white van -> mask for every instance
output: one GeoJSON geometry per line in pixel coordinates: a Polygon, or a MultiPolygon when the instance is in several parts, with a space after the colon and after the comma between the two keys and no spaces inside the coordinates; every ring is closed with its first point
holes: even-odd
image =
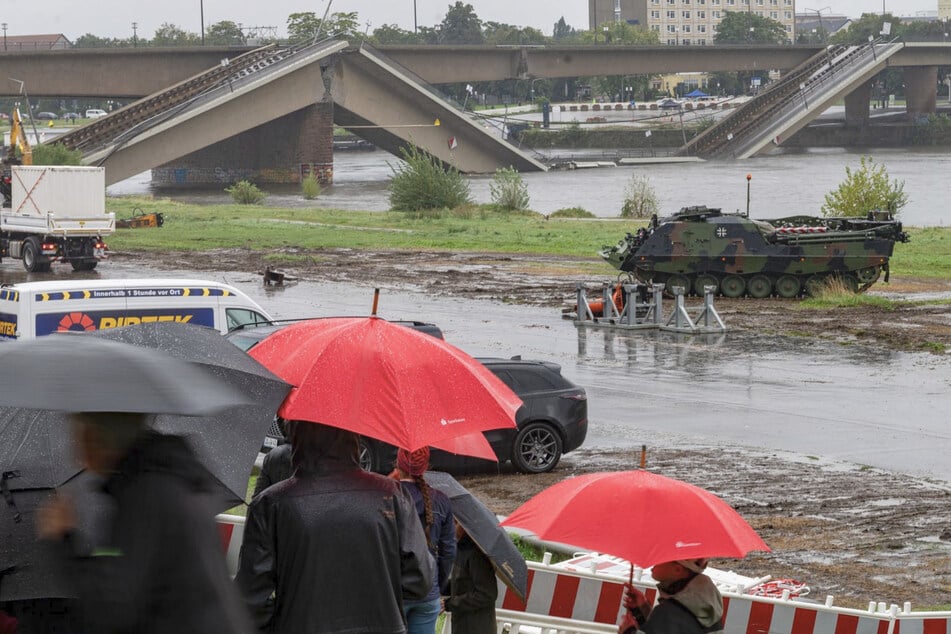
{"type": "Polygon", "coordinates": [[[152,321],[178,321],[212,327],[223,333],[242,325],[272,321],[267,313],[256,303],[240,291],[229,285],[212,281],[188,279],[119,279],[36,282],[21,283],[0,288],[0,340],[27,339],[63,331],[85,331],[112,328],[152,321]]]}
{"type": "Polygon", "coordinates": [[[85,118],[90,119],[96,119],[104,117],[108,115],[107,111],[100,109],[87,109],[85,112],[85,118]]]}

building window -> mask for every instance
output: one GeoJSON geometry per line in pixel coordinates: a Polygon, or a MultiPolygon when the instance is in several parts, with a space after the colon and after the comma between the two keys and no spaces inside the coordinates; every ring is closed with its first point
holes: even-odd
{"type": "Polygon", "coordinates": [[[705,33],[707,32],[707,28],[706,25],[700,24],[702,25],[698,25],[698,32],[701,33],[705,33]]]}
{"type": "Polygon", "coordinates": [[[697,11],[697,19],[701,20],[706,19],[706,12],[704,11],[697,11]]]}
{"type": "Polygon", "coordinates": [[[658,32],[660,31],[660,25],[654,24],[655,25],[651,25],[651,30],[658,32]]]}
{"type": "Polygon", "coordinates": [[[735,0],[726,0],[727,7],[728,6],[734,6],[735,4],[735,0]]]}
{"type": "Polygon", "coordinates": [[[670,10],[671,11],[667,11],[667,18],[670,19],[676,19],[676,11],[670,10]]]}
{"type": "Polygon", "coordinates": [[[712,18],[716,20],[722,19],[721,18],[721,12],[718,10],[713,10],[712,13],[712,18]]]}
{"type": "Polygon", "coordinates": [[[676,39],[668,39],[667,42],[668,45],[676,45],[677,43],[676,39]]]}
{"type": "Polygon", "coordinates": [[[658,10],[652,10],[651,13],[651,18],[654,19],[660,19],[662,13],[658,10]]]}
{"type": "Polygon", "coordinates": [[[690,20],[691,16],[691,15],[690,11],[683,11],[682,14],[682,18],[686,20],[690,20]]]}
{"type": "Polygon", "coordinates": [[[677,29],[676,25],[667,25],[667,32],[670,33],[676,33],[677,29]]]}
{"type": "Polygon", "coordinates": [[[707,40],[705,39],[699,39],[697,42],[698,45],[702,46],[706,46],[707,44],[707,40]]]}
{"type": "Polygon", "coordinates": [[[686,39],[682,40],[682,45],[683,45],[687,46],[691,44],[691,40],[689,39],[686,39]]]}
{"type": "Polygon", "coordinates": [[[683,25],[682,30],[686,33],[690,33],[691,31],[691,26],[689,25],[683,25]]]}
{"type": "Polygon", "coordinates": [[[792,19],[792,13],[789,11],[785,11],[784,14],[785,19],[788,20],[792,19]]]}
{"type": "Polygon", "coordinates": [[[770,18],[776,20],[780,19],[779,18],[779,15],[777,11],[771,11],[770,14],[770,18]]]}

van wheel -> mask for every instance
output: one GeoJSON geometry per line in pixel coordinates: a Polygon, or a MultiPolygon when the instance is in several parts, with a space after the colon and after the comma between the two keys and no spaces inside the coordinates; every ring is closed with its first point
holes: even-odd
{"type": "Polygon", "coordinates": [[[24,269],[28,272],[46,272],[50,270],[51,264],[48,260],[45,261],[41,254],[41,250],[39,242],[36,238],[32,237],[25,240],[23,244],[22,258],[24,269]]]}
{"type": "Polygon", "coordinates": [[[83,271],[90,271],[95,269],[99,261],[95,259],[89,260],[73,260],[70,262],[72,267],[74,271],[78,272],[83,271]]]}
{"type": "Polygon", "coordinates": [[[535,422],[524,426],[516,435],[512,452],[512,461],[517,470],[523,473],[545,473],[551,471],[558,463],[562,454],[562,441],[560,435],[550,424],[535,422]]]}

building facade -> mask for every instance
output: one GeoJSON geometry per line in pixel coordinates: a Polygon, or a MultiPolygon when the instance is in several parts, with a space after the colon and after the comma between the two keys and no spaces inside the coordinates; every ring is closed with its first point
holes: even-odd
{"type": "Polygon", "coordinates": [[[938,0],[937,16],[939,20],[951,20],[951,0],[938,0]]]}
{"type": "Polygon", "coordinates": [[[606,23],[620,21],[658,31],[661,42],[671,45],[713,45],[718,25],[726,13],[738,11],[772,19],[782,24],[787,31],[787,42],[795,42],[795,0],[589,0],[589,24],[591,29],[596,29],[606,23]]]}

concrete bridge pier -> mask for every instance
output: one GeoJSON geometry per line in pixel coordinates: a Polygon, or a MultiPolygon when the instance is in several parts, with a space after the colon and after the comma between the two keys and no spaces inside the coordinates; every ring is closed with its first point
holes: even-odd
{"type": "Polygon", "coordinates": [[[257,184],[298,183],[309,174],[314,173],[321,184],[331,184],[333,180],[333,102],[327,99],[251,129],[160,166],[152,169],[152,184],[158,187],[169,188],[219,185],[226,186],[241,180],[248,180],[257,184]]]}
{"type": "Polygon", "coordinates": [[[936,90],[937,84],[937,66],[929,67],[904,67],[904,79],[906,99],[906,112],[910,120],[914,120],[923,115],[933,114],[936,110],[937,94],[936,90]]]}
{"type": "Polygon", "coordinates": [[[845,96],[845,122],[847,126],[854,126],[863,127],[868,124],[870,117],[869,111],[871,100],[871,84],[866,82],[845,96]]]}

